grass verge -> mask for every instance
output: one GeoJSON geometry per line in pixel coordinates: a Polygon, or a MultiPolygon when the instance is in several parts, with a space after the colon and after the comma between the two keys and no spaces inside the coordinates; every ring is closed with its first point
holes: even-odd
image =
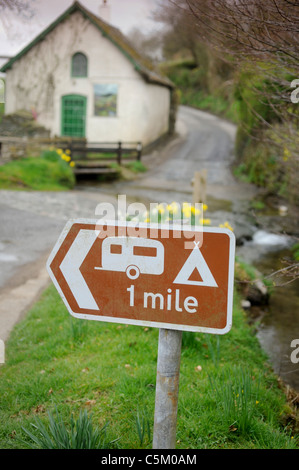
{"type": "MultiPolygon", "coordinates": [[[[123,449],[151,448],[152,444],[158,338],[158,329],[79,320],[70,316],[52,284],[22,321],[16,325],[6,345],[6,362],[0,369],[0,448],[25,448],[32,442],[27,430],[36,435],[37,429],[31,425],[38,423],[47,428],[50,416],[57,411],[60,423],[76,423],[85,411],[92,416],[94,426],[105,431],[105,442],[123,449]]],[[[283,392],[278,386],[277,378],[269,367],[243,311],[239,307],[240,300],[236,292],[232,331],[223,336],[189,333],[183,335],[177,429],[177,448],[184,449],[219,448],[298,448],[298,438],[291,426],[283,425],[290,410],[283,392]]],[[[56,423],[51,425],[57,430],[56,423]]]]}
{"type": "Polygon", "coordinates": [[[39,158],[24,158],[9,162],[0,167],[0,189],[24,190],[34,190],[57,191],[71,189],[75,183],[75,178],[72,170],[66,161],[62,160],[55,151],[46,152],[39,158]]]}

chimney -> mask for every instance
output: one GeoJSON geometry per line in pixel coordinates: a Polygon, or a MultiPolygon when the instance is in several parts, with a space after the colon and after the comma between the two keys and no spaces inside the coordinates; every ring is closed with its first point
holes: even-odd
{"type": "Polygon", "coordinates": [[[108,0],[102,0],[102,3],[99,8],[99,14],[100,18],[104,20],[105,22],[110,23],[110,5],[108,5],[108,0]]]}

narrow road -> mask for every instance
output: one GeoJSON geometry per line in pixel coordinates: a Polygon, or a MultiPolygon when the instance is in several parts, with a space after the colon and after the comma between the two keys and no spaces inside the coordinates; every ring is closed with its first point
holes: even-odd
{"type": "Polygon", "coordinates": [[[193,178],[194,172],[205,168],[208,173],[208,185],[223,185],[227,186],[235,183],[231,173],[230,167],[234,158],[234,144],[236,129],[234,125],[207,113],[187,107],[181,107],[178,114],[179,125],[185,138],[177,148],[171,152],[169,159],[156,169],[152,171],[152,177],[156,179],[156,184],[159,185],[166,180],[169,187],[181,189],[186,189],[186,184],[190,184],[191,179],[193,178]]]}
{"type": "Polygon", "coordinates": [[[46,261],[68,219],[77,218],[95,218],[95,209],[98,203],[105,202],[115,202],[114,198],[99,192],[86,192],[78,191],[62,192],[16,191],[0,190],[0,339],[6,341],[14,324],[18,322],[50,281],[46,268],[46,261]]]}
{"type": "Polygon", "coordinates": [[[207,170],[207,193],[208,215],[212,224],[217,226],[225,221],[229,221],[234,228],[237,239],[252,234],[254,229],[251,221],[248,217],[248,208],[252,199],[258,192],[255,186],[238,181],[233,175],[232,166],[234,159],[234,145],[236,130],[235,125],[208,113],[182,106],[179,110],[177,122],[177,129],[178,137],[173,139],[171,143],[164,148],[149,155],[145,155],[142,160],[149,169],[145,174],[141,174],[134,181],[126,182],[118,182],[112,185],[102,185],[103,191],[113,195],[124,194],[129,198],[147,203],[154,202],[164,203],[179,202],[192,202],[192,181],[195,172],[203,169],[207,170]]]}
{"type": "Polygon", "coordinates": [[[179,109],[177,122],[178,138],[160,152],[154,152],[150,155],[143,157],[143,161],[149,170],[145,175],[141,175],[137,180],[127,183],[117,183],[112,187],[105,186],[105,190],[119,194],[124,194],[142,197],[146,200],[166,202],[187,200],[191,201],[192,187],[191,183],[195,172],[203,169],[207,169],[207,194],[213,199],[219,199],[219,207],[223,206],[222,200],[226,200],[234,204],[250,200],[257,191],[253,186],[238,182],[233,176],[231,166],[234,160],[234,145],[236,130],[236,126],[211,114],[190,108],[182,106],[179,109]]]}
{"type": "MultiPolygon", "coordinates": [[[[241,201],[248,202],[252,194],[252,188],[244,189],[244,185],[240,186],[232,176],[230,169],[233,157],[235,126],[212,115],[181,106],[179,111],[177,127],[177,136],[167,145],[143,157],[150,170],[133,181],[104,184],[85,188],[79,187],[73,192],[48,192],[0,191],[0,339],[6,339],[12,327],[36,298],[49,280],[45,267],[46,260],[67,220],[80,217],[95,218],[95,210],[98,203],[105,201],[115,203],[118,194],[127,194],[128,200],[140,200],[150,202],[192,201],[191,181],[195,171],[205,168],[208,174],[208,203],[217,224],[227,218],[227,213],[231,214],[233,206],[241,201]]],[[[238,226],[242,227],[242,218],[238,209],[238,226]]]]}

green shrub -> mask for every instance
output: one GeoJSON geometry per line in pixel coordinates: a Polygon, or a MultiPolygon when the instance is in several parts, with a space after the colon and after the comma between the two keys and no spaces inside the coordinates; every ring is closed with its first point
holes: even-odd
{"type": "Polygon", "coordinates": [[[234,100],[233,93],[233,87],[229,78],[232,73],[232,66],[229,64],[225,66],[210,58],[211,64],[201,62],[199,67],[187,61],[176,62],[167,65],[163,67],[163,71],[178,88],[180,95],[180,104],[189,106],[208,111],[236,122],[238,102],[234,100]],[[216,78],[213,72],[216,67],[216,78]]]}
{"type": "Polygon", "coordinates": [[[111,442],[106,442],[106,432],[107,424],[100,429],[93,426],[92,420],[85,410],[81,410],[79,416],[75,422],[73,415],[71,416],[69,426],[66,425],[59,414],[56,409],[56,416],[49,412],[48,415],[48,423],[44,424],[40,418],[35,417],[35,423],[31,423],[32,431],[26,428],[22,428],[26,435],[29,437],[30,441],[26,442],[29,447],[37,449],[101,449],[110,448],[111,442]]]}

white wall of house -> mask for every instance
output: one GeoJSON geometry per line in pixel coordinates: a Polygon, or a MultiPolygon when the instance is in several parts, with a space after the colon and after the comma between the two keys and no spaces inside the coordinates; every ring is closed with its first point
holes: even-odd
{"type": "Polygon", "coordinates": [[[21,109],[33,110],[37,115],[38,121],[51,131],[52,136],[61,135],[61,96],[71,94],[84,95],[87,99],[86,134],[88,141],[111,142],[120,141],[141,141],[144,145],[153,141],[167,132],[170,106],[170,91],[167,87],[148,83],[141,76],[122,52],[79,12],[75,12],[60,24],[11,66],[6,75],[6,115],[21,109]],[[109,117],[94,116],[94,84],[118,84],[117,115],[109,117]],[[88,78],[71,78],[71,56],[77,52],[83,52],[88,57],[88,78]]]}

